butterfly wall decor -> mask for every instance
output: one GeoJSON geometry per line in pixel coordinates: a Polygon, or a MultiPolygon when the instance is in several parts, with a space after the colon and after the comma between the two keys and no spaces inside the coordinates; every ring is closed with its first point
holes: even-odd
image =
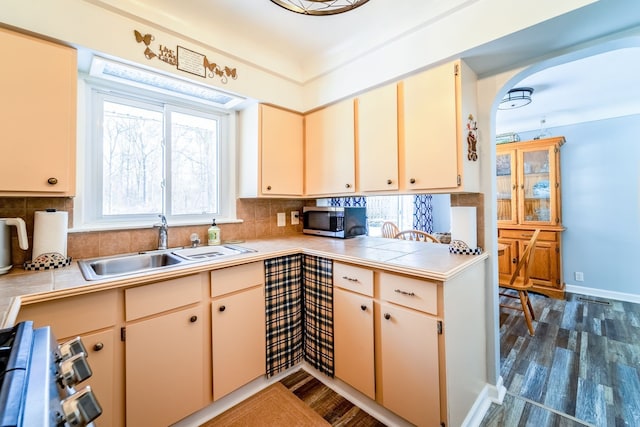
{"type": "Polygon", "coordinates": [[[229,78],[236,80],[238,76],[236,68],[231,68],[227,66],[223,67],[214,62],[211,62],[206,56],[182,47],[178,46],[176,56],[176,51],[162,44],[154,51],[150,45],[156,39],[153,35],[148,33],[143,35],[140,31],[134,29],[134,35],[137,43],[144,43],[145,46],[144,55],[148,60],[157,59],[169,64],[177,66],[178,70],[188,72],[206,78],[219,78],[222,83],[226,84],[229,78]],[[186,57],[186,64],[180,65],[178,61],[178,56],[182,52],[186,57]]]}
{"type": "Polygon", "coordinates": [[[139,31],[135,30],[134,31],[135,37],[137,42],[139,43],[143,42],[147,47],[154,39],[154,37],[150,34],[146,34],[143,36],[139,31]]]}

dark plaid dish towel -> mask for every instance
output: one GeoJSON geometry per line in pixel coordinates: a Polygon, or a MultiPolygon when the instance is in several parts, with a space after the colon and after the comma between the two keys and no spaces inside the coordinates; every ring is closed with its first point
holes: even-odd
{"type": "Polygon", "coordinates": [[[321,372],[333,377],[334,373],[333,310],[332,260],[313,256],[304,255],[303,270],[302,276],[304,281],[303,293],[304,301],[304,319],[305,323],[304,338],[305,360],[321,372]]]}
{"type": "Polygon", "coordinates": [[[266,370],[268,378],[298,363],[303,358],[303,322],[302,277],[302,254],[271,259],[265,261],[266,333],[266,370]]]}

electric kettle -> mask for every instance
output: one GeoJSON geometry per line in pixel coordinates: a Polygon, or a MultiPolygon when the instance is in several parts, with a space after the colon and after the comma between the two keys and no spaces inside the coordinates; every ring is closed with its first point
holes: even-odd
{"type": "Polygon", "coordinates": [[[11,259],[11,239],[10,226],[14,226],[17,228],[17,232],[19,247],[23,250],[28,250],[28,244],[25,221],[21,218],[0,218],[0,274],[5,274],[12,268],[11,259]]]}

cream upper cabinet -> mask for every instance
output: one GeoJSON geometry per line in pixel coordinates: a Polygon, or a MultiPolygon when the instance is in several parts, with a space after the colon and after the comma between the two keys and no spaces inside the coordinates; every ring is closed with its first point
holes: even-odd
{"type": "Polygon", "coordinates": [[[409,191],[426,190],[433,192],[440,192],[479,191],[479,170],[477,158],[468,154],[467,127],[469,114],[476,114],[476,76],[464,62],[458,60],[438,66],[406,79],[399,84],[400,132],[400,189],[409,191]]]}
{"type": "Polygon", "coordinates": [[[305,172],[306,194],[312,196],[339,194],[350,194],[355,192],[355,172],[354,99],[348,99],[308,114],[305,117],[305,172]]]}
{"type": "Polygon", "coordinates": [[[252,106],[242,111],[240,115],[241,120],[240,131],[240,148],[241,152],[239,182],[239,193],[241,197],[296,196],[303,196],[303,161],[304,117],[300,114],[288,111],[272,106],[262,104],[252,106]]]}
{"type": "Polygon", "coordinates": [[[357,149],[358,190],[364,192],[385,191],[398,190],[398,131],[397,84],[392,84],[367,92],[356,99],[357,123],[357,131],[356,135],[357,149]]]}
{"type": "Polygon", "coordinates": [[[0,165],[0,194],[5,195],[75,196],[76,95],[77,91],[77,54],[75,49],[0,28],[0,43],[2,47],[3,65],[0,69],[0,116],[2,120],[2,131],[0,165]]]}

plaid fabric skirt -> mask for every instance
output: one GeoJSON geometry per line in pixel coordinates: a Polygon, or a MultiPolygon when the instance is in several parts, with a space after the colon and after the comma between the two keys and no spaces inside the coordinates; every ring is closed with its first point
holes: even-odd
{"type": "Polygon", "coordinates": [[[303,358],[318,370],[330,376],[334,376],[333,347],[333,323],[332,260],[306,255],[295,255],[275,258],[265,261],[266,332],[267,336],[266,363],[267,376],[272,376],[300,362],[303,358]]]}

